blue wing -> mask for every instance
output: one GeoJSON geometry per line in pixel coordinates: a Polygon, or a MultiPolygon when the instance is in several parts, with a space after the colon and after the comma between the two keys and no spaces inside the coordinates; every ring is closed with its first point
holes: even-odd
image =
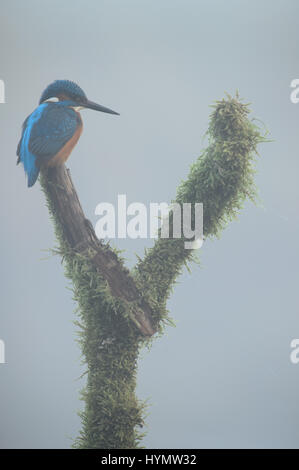
{"type": "Polygon", "coordinates": [[[79,124],[77,114],[74,110],[63,105],[63,103],[54,103],[48,102],[40,105],[24,122],[22,136],[17,149],[18,161],[17,163],[22,162],[28,178],[28,187],[32,186],[36,181],[41,166],[46,163],[57,154],[60,150],[71,138],[74,134],[79,124]]]}

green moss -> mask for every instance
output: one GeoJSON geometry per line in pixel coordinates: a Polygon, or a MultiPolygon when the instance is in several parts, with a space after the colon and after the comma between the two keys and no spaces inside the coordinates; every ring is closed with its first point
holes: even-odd
{"type": "Polygon", "coordinates": [[[82,398],[85,403],[85,410],[81,413],[82,429],[74,444],[74,448],[101,448],[105,449],[122,448],[139,448],[142,435],[144,404],[135,397],[137,359],[139,354],[139,350],[144,340],[130,319],[121,302],[113,298],[105,280],[101,277],[88,257],[79,254],[70,249],[63,235],[63,230],[49,196],[46,175],[42,175],[40,180],[54,225],[59,247],[54,251],[63,257],[66,277],[72,280],[74,299],[79,305],[78,337],[87,371],[87,384],[82,393],[82,398]]]}
{"type": "MultiPolygon", "coordinates": [[[[203,150],[197,161],[192,164],[187,179],[181,183],[177,190],[176,198],[173,202],[203,203],[203,230],[205,238],[219,236],[229,221],[236,217],[244,202],[248,198],[254,201],[256,192],[253,180],[255,171],[254,164],[257,153],[257,145],[266,140],[256,125],[248,118],[249,110],[248,105],[242,103],[237,95],[234,99],[230,96],[214,104],[207,133],[209,140],[208,147],[203,150]]],[[[136,282],[140,285],[146,286],[152,301],[164,306],[163,312],[157,310],[157,320],[165,323],[165,304],[177,277],[185,266],[194,258],[194,252],[184,248],[185,239],[165,239],[159,238],[148,252],[143,260],[139,260],[134,271],[136,282]]]]}
{"type": "MultiPolygon", "coordinates": [[[[82,422],[82,430],[74,445],[77,448],[102,448],[106,449],[139,447],[142,436],[141,429],[144,423],[144,404],[135,397],[137,359],[141,347],[148,343],[140,334],[131,319],[132,313],[128,305],[124,306],[120,300],[112,297],[107,284],[95,269],[88,256],[79,255],[70,249],[63,235],[63,230],[49,198],[46,176],[42,174],[40,180],[53,221],[59,246],[57,250],[63,257],[67,277],[72,280],[74,297],[79,307],[79,340],[88,375],[86,387],[81,394],[86,406],[81,414],[82,422]]],[[[204,203],[204,237],[218,236],[229,221],[237,215],[246,198],[254,200],[255,190],[253,181],[254,171],[254,162],[258,144],[266,140],[255,125],[248,119],[249,110],[247,105],[240,102],[237,95],[234,99],[228,95],[227,99],[217,102],[212,113],[208,130],[209,144],[192,166],[187,179],[181,183],[177,191],[176,202],[204,203]]],[[[151,249],[147,250],[144,259],[139,259],[132,273],[141,295],[153,308],[155,321],[159,324],[161,333],[165,324],[170,322],[166,306],[167,300],[178,276],[186,265],[195,258],[193,252],[184,248],[184,239],[165,239],[159,238],[151,249]]]]}

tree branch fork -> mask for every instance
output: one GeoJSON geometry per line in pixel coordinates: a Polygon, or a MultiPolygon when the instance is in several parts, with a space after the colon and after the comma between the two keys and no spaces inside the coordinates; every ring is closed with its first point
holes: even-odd
{"type": "Polygon", "coordinates": [[[157,326],[154,322],[152,316],[153,314],[152,309],[142,297],[128,269],[124,267],[112,249],[98,239],[91,223],[85,216],[77,194],[76,190],[72,181],[70,171],[63,164],[58,166],[43,169],[43,180],[46,191],[52,205],[55,209],[55,214],[58,218],[66,240],[71,249],[84,256],[87,256],[101,276],[107,281],[112,296],[121,301],[130,313],[130,317],[143,336],[153,336],[157,331],[157,326]]]}

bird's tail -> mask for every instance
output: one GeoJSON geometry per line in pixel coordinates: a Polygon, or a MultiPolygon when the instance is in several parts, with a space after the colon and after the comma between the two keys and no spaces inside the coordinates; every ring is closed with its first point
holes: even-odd
{"type": "Polygon", "coordinates": [[[27,183],[28,187],[32,187],[35,183],[38,177],[40,169],[38,165],[36,163],[36,158],[34,155],[27,151],[18,154],[18,158],[17,163],[18,165],[21,161],[23,163],[24,169],[27,176],[27,183]]]}
{"type": "Polygon", "coordinates": [[[34,168],[31,169],[30,172],[27,172],[27,183],[28,187],[32,187],[35,183],[38,177],[40,169],[35,165],[34,168]]]}

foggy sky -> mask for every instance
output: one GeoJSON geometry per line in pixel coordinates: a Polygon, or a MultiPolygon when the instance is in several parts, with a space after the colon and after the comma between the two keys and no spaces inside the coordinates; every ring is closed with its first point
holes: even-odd
{"type": "MultiPolygon", "coordinates": [[[[22,166],[16,167],[16,150],[23,120],[37,105],[43,89],[55,79],[75,80],[91,99],[120,112],[118,118],[88,110],[82,112],[84,132],[68,163],[86,215],[96,224],[95,207],[102,201],[116,203],[118,194],[126,194],[128,202],[169,202],[174,198],[177,186],[207,142],[204,138],[213,102],[238,89],[245,102],[251,102],[252,115],[270,131],[271,142],[260,145],[256,179],[261,201],[257,207],[247,202],[237,221],[230,223],[220,239],[206,242],[200,252],[201,266],[194,265],[191,274],[184,272],[168,302],[170,313],[177,325],[156,341],[150,351],[144,351],[139,363],[138,396],[149,401],[148,430],[143,444],[149,448],[298,447],[299,439],[299,366],[290,362],[290,342],[299,335],[298,292],[298,213],[299,191],[298,124],[299,106],[290,102],[290,82],[298,76],[299,9],[297,0],[227,0],[162,0],[16,1],[0,0],[0,78],[5,81],[6,103],[0,105],[2,172],[1,187],[1,292],[0,339],[5,342],[6,364],[0,364],[0,448],[69,448],[81,427],[76,412],[83,407],[78,395],[85,382],[78,379],[84,368],[80,363],[80,349],[76,342],[75,304],[59,258],[47,252],[55,245],[53,229],[39,184],[28,190],[22,166]]],[[[130,268],[153,240],[114,240],[125,253],[130,268]]]]}

